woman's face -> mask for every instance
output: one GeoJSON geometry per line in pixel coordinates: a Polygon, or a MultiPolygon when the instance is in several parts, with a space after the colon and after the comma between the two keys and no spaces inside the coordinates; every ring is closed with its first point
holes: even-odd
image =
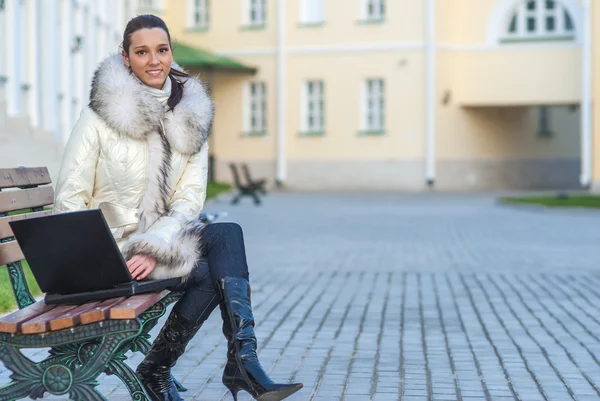
{"type": "Polygon", "coordinates": [[[154,88],[161,89],[169,74],[173,58],[167,34],[162,28],[144,28],[133,33],[131,37],[131,44],[129,50],[129,56],[123,51],[123,56],[126,65],[130,67],[134,74],[145,84],[154,88]]]}

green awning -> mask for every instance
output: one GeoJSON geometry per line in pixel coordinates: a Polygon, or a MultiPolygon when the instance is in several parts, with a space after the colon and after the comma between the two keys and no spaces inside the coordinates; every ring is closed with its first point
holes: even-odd
{"type": "Polygon", "coordinates": [[[185,68],[189,68],[193,67],[198,68],[209,68],[231,70],[254,74],[257,70],[256,68],[247,66],[237,61],[227,57],[217,55],[208,51],[179,43],[174,43],[174,56],[175,62],[185,68]]]}

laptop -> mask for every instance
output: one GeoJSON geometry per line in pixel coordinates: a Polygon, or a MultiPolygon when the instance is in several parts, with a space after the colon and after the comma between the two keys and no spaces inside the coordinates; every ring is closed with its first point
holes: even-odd
{"type": "Polygon", "coordinates": [[[45,293],[45,303],[50,304],[73,304],[158,291],[176,286],[181,282],[181,278],[137,281],[133,279],[102,212],[98,208],[93,210],[77,211],[13,221],[9,223],[21,249],[41,290],[45,293]]]}

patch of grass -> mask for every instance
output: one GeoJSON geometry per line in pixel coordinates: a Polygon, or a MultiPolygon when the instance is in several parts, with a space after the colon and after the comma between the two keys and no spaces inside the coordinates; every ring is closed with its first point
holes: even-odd
{"type": "Polygon", "coordinates": [[[217,196],[221,193],[229,191],[231,189],[231,185],[225,183],[213,182],[209,182],[207,188],[207,199],[209,199],[213,198],[217,196]]]}
{"type": "Polygon", "coordinates": [[[520,204],[537,205],[549,207],[573,207],[596,208],[600,208],[600,195],[582,194],[559,194],[552,196],[542,196],[520,197],[505,197],[500,199],[501,202],[511,204],[520,204]]]}

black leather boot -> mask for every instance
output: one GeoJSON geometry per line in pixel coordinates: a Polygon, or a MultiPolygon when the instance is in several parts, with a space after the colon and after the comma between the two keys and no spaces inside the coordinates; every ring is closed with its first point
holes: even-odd
{"type": "Polygon", "coordinates": [[[193,324],[174,309],[170,315],[153,344],[149,352],[137,368],[136,373],[143,385],[152,401],[184,401],[180,396],[173,381],[171,373],[171,369],[175,364],[178,359],[184,352],[187,345],[197,332],[203,323],[193,324]]]}
{"type": "Polygon", "coordinates": [[[228,341],[227,363],[223,375],[223,383],[231,392],[235,401],[237,401],[237,393],[241,390],[247,391],[255,399],[261,401],[280,401],[304,387],[302,383],[286,384],[274,383],[261,366],[257,356],[257,342],[254,330],[254,319],[252,314],[250,296],[250,284],[245,278],[227,277],[218,281],[219,289],[222,296],[221,309],[224,323],[223,331],[228,341]]]}

